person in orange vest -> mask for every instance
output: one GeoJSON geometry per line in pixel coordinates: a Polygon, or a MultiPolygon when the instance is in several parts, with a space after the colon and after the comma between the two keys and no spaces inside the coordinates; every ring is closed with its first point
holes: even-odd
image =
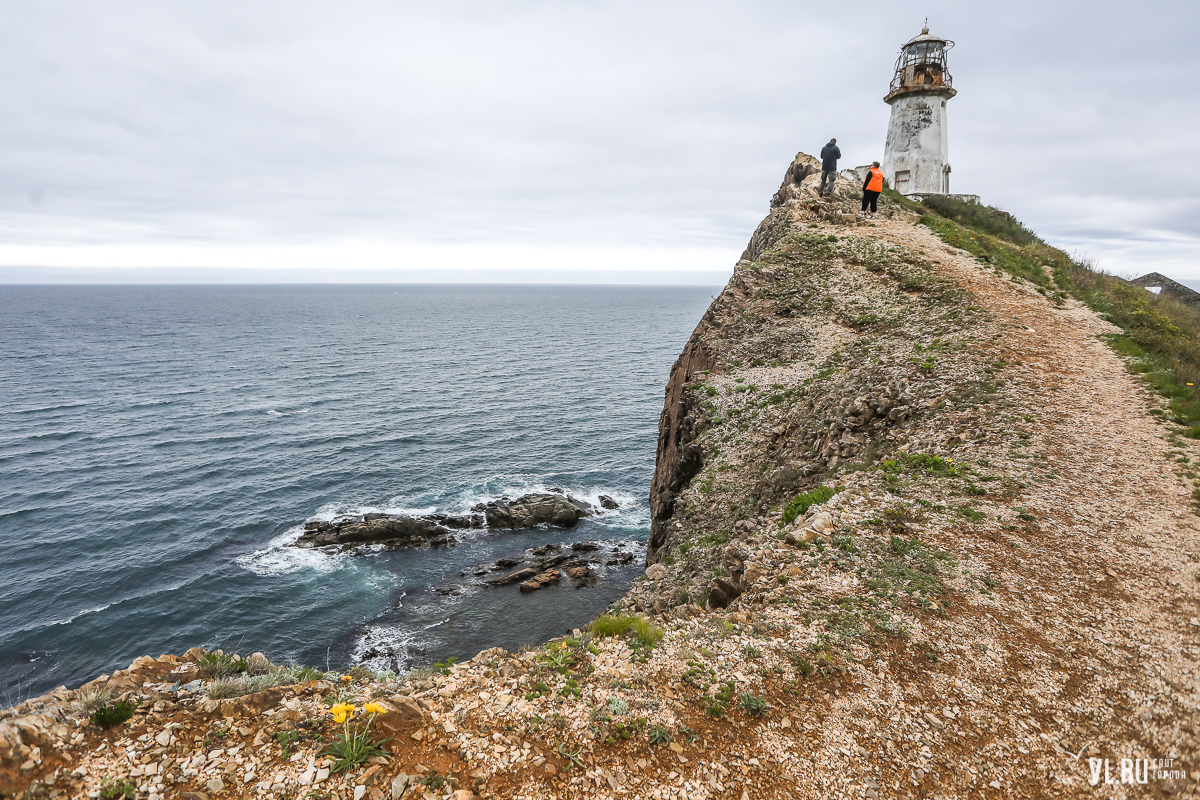
{"type": "Polygon", "coordinates": [[[880,169],[880,164],[877,160],[871,166],[864,182],[863,189],[862,212],[866,212],[869,206],[873,217],[877,209],[877,201],[883,189],[883,175],[880,169]]]}

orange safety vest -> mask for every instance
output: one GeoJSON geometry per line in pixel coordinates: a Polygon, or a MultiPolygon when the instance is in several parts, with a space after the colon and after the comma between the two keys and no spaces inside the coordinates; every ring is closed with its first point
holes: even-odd
{"type": "Polygon", "coordinates": [[[870,170],[870,179],[865,189],[868,191],[882,192],[883,186],[883,174],[878,168],[872,167],[870,170]]]}

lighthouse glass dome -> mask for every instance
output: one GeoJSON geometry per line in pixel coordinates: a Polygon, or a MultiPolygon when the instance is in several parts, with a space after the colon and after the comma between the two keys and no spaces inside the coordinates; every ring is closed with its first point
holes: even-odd
{"type": "Polygon", "coordinates": [[[905,66],[920,65],[942,65],[945,49],[944,43],[939,41],[925,41],[905,47],[902,54],[902,61],[905,66]]]}
{"type": "Polygon", "coordinates": [[[903,47],[895,67],[895,73],[889,92],[917,89],[924,87],[952,87],[952,79],[946,64],[946,51],[953,47],[953,42],[932,36],[925,27],[921,34],[911,40],[903,47]]]}

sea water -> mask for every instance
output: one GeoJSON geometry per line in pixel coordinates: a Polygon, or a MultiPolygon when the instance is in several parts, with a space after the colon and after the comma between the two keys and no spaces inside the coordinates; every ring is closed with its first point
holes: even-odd
{"type": "Polygon", "coordinates": [[[623,593],[642,568],[657,430],[667,372],[716,289],[686,287],[435,286],[0,287],[0,701],[12,702],[64,683],[71,687],[144,654],[179,653],[195,645],[269,654],[276,661],[343,668],[356,663],[400,671],[497,645],[512,648],[545,640],[586,622],[623,593]],[[462,532],[455,547],[331,553],[290,547],[305,523],[343,513],[465,511],[479,502],[553,486],[592,502],[607,493],[621,508],[584,519],[574,528],[462,532]],[[622,545],[637,555],[629,566],[600,567],[598,585],[576,589],[567,581],[531,594],[479,585],[474,566],[536,547],[585,540],[622,545]]]}

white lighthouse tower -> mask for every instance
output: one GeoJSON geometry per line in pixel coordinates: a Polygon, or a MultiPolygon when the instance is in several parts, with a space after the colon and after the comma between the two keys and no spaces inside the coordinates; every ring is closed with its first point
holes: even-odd
{"type": "Polygon", "coordinates": [[[893,188],[905,195],[948,194],[950,169],[948,155],[946,103],[956,95],[946,63],[946,53],[955,43],[931,35],[927,25],[919,34],[904,45],[895,67],[895,73],[885,102],[892,106],[882,166],[883,174],[893,188]]]}

